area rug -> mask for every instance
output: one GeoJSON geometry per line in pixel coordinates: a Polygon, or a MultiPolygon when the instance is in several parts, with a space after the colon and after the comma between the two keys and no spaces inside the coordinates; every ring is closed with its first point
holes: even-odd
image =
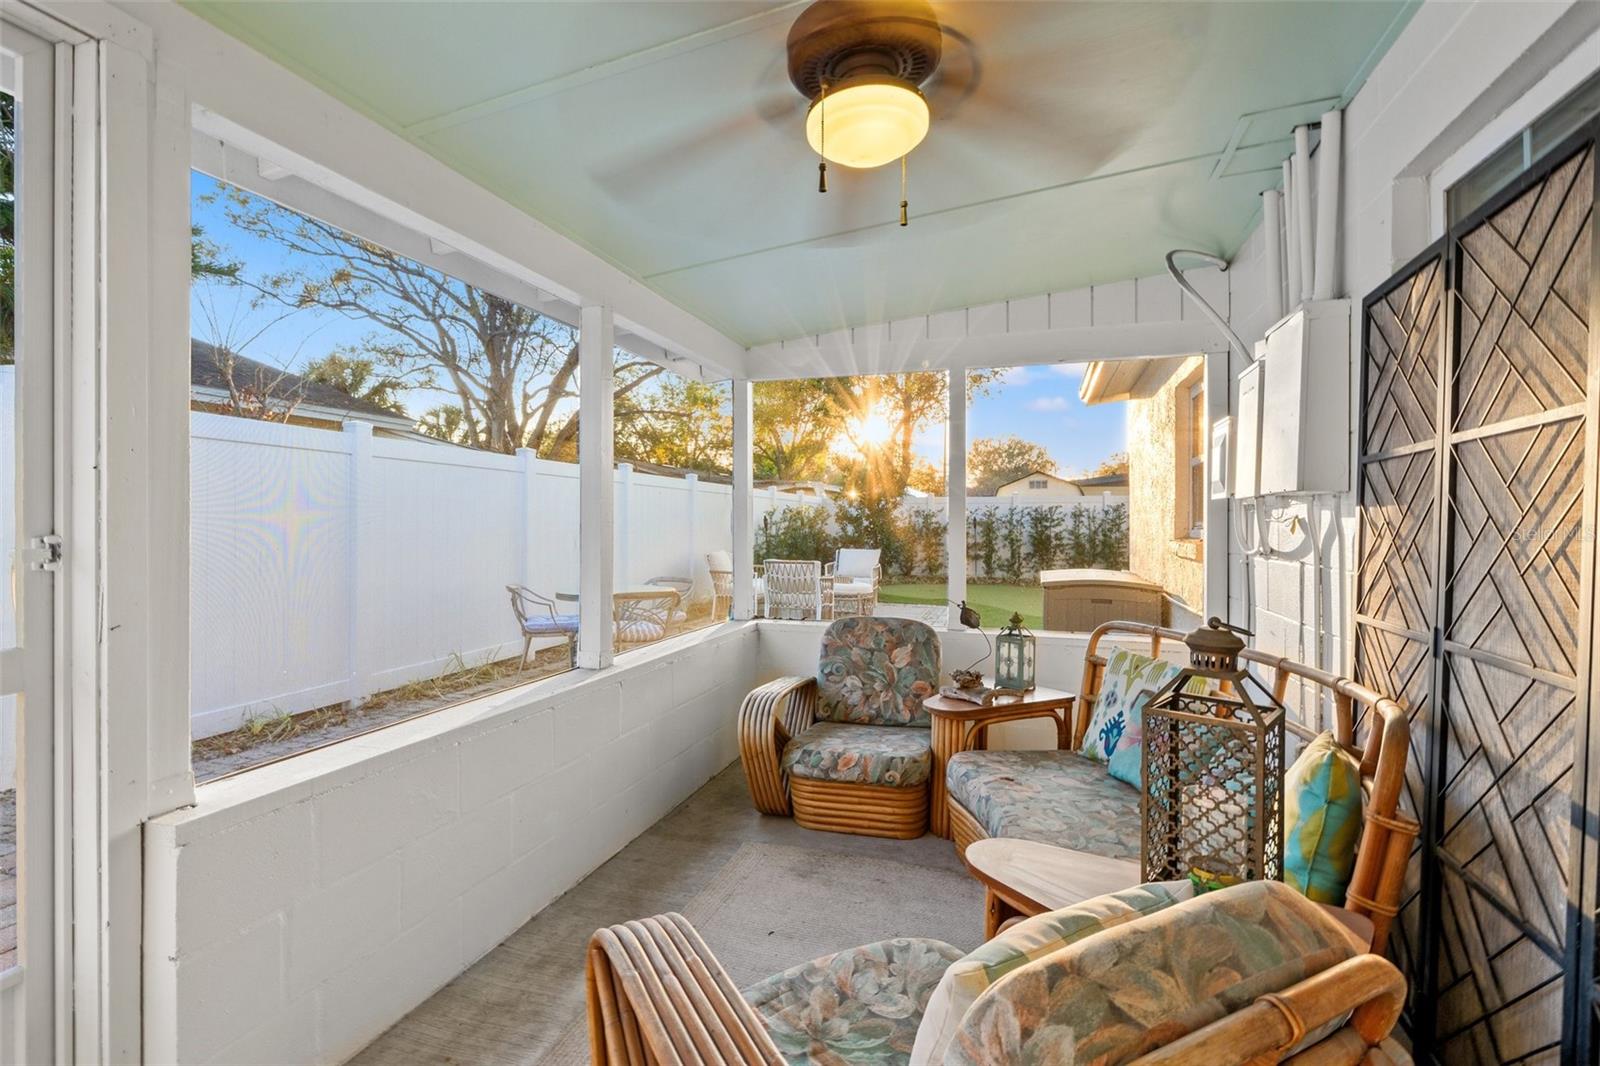
{"type": "MultiPolygon", "coordinates": [[[[983,893],[979,885],[963,872],[859,855],[747,842],[683,911],[740,988],[786,968],[838,950],[893,937],[912,936],[940,939],[967,950],[982,940],[983,893]]],[[[587,1023],[580,1015],[541,1062],[543,1066],[576,1066],[588,1062],[587,1023]]]]}

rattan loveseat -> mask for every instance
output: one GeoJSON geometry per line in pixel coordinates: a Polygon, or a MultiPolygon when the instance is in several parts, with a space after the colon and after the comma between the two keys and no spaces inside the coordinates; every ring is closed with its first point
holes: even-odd
{"type": "MultiPolygon", "coordinates": [[[[1073,711],[1070,751],[985,751],[980,730],[969,732],[965,750],[950,757],[946,767],[948,816],[952,839],[960,853],[975,841],[993,836],[1017,837],[1114,858],[1138,860],[1141,835],[1140,791],[1107,775],[1106,766],[1079,755],[1104,681],[1108,656],[1100,651],[1105,638],[1139,638],[1142,650],[1159,659],[1164,641],[1182,642],[1184,633],[1143,623],[1111,622],[1099,626],[1089,637],[1079,697],[1073,711]]],[[[1267,686],[1281,702],[1292,679],[1300,679],[1330,696],[1334,715],[1329,727],[1340,744],[1359,750],[1364,790],[1363,826],[1344,908],[1372,922],[1372,951],[1382,952],[1401,896],[1411,845],[1419,824],[1399,811],[1409,747],[1407,717],[1396,702],[1354,681],[1258,651],[1245,650],[1240,658],[1258,669],[1267,686]]],[[[1303,740],[1316,732],[1291,722],[1288,729],[1303,740]]]]}

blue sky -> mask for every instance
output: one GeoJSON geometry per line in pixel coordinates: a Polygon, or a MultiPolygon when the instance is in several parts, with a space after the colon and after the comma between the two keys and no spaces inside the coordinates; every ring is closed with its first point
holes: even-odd
{"type": "MultiPolygon", "coordinates": [[[[1126,450],[1126,423],[1123,403],[1088,407],[1078,400],[1083,363],[1013,368],[973,402],[969,412],[970,439],[1016,435],[1046,446],[1064,476],[1091,469],[1111,454],[1126,450]]],[[[201,281],[191,289],[191,331],[199,339],[230,346],[253,359],[293,370],[339,347],[356,345],[373,329],[369,323],[317,309],[305,309],[270,325],[281,312],[251,308],[250,294],[236,286],[201,281]]],[[[231,226],[215,193],[222,187],[213,177],[192,173],[192,220],[202,228],[205,238],[221,246],[223,259],[242,261],[246,275],[257,275],[288,268],[294,259],[279,246],[231,226]]],[[[916,438],[916,451],[937,467],[942,466],[944,426],[929,426],[916,438]]],[[[407,407],[416,414],[448,398],[441,393],[412,392],[406,397],[407,407]]]]}
{"type": "Polygon", "coordinates": [[[1124,403],[1086,406],[1077,398],[1085,363],[1010,368],[986,395],[977,397],[968,408],[968,439],[1015,435],[1045,446],[1056,461],[1059,473],[1065,475],[1086,472],[1114,453],[1126,450],[1126,421],[1124,403]]]}

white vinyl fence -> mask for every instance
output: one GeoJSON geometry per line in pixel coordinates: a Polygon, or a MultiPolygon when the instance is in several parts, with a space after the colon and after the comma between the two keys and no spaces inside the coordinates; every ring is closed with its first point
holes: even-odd
{"type": "MultiPolygon", "coordinates": [[[[368,425],[353,422],[337,432],[193,412],[191,435],[191,710],[196,738],[232,729],[251,717],[293,713],[364,696],[444,672],[458,659],[473,663],[521,651],[506,585],[523,584],[546,596],[578,592],[579,509],[577,465],[541,460],[526,451],[510,456],[374,435],[368,425]]],[[[731,488],[725,484],[641,474],[624,465],[616,471],[615,584],[621,590],[660,576],[691,578],[696,586],[691,599],[709,599],[710,585],[704,555],[731,545],[731,488]]],[[[793,502],[779,493],[776,506],[793,502]]]]}

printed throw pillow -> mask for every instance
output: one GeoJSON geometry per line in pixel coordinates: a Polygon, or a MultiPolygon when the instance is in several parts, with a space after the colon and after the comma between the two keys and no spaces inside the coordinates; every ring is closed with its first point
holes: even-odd
{"type": "MultiPolygon", "coordinates": [[[[1143,720],[1145,708],[1150,696],[1135,701],[1127,716],[1128,721],[1107,764],[1107,771],[1110,776],[1143,791],[1142,771],[1143,751],[1143,720]]],[[[1205,677],[1195,677],[1188,680],[1183,687],[1185,693],[1198,695],[1206,692],[1211,682],[1205,677]]]]}
{"type": "Polygon", "coordinates": [[[991,986],[1012,971],[1096,933],[1155,912],[1192,897],[1194,887],[1186,880],[1138,885],[1029,918],[1011,927],[949,967],[928,1001],[910,1058],[911,1063],[941,1063],[947,1061],[949,1049],[969,1008],[991,986]]]}
{"type": "MultiPolygon", "coordinates": [[[[1079,753],[1093,760],[1107,763],[1124,744],[1136,745],[1142,742],[1142,719],[1144,707],[1151,697],[1175,677],[1181,669],[1180,665],[1164,660],[1151,658],[1126,649],[1117,649],[1109,656],[1096,705],[1079,753]]],[[[1206,678],[1194,678],[1185,688],[1192,692],[1205,691],[1206,678]]]]}
{"type": "Polygon", "coordinates": [[[1363,800],[1359,758],[1336,742],[1332,732],[1324,732],[1307,744],[1284,777],[1284,881],[1315,902],[1342,905],[1354,867],[1357,842],[1361,828],[1363,800]]]}

